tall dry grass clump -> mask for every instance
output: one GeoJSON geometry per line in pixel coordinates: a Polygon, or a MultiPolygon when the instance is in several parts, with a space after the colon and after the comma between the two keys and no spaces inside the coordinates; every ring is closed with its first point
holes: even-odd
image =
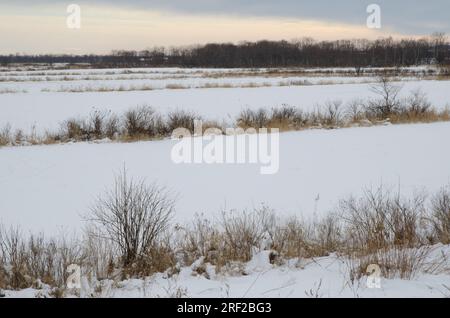
{"type": "Polygon", "coordinates": [[[0,227],[0,288],[7,289],[22,289],[32,287],[39,289],[44,284],[56,287],[64,287],[68,276],[67,269],[70,264],[84,264],[84,256],[82,248],[76,241],[63,238],[57,239],[48,239],[41,235],[31,235],[27,238],[20,229],[16,228],[5,229],[4,227],[0,227]]]}
{"type": "Polygon", "coordinates": [[[152,108],[148,106],[143,106],[131,109],[126,112],[123,119],[124,123],[124,128],[128,137],[132,138],[147,137],[153,137],[162,136],[166,135],[167,131],[166,125],[163,121],[162,117],[152,108]]]}
{"type": "Polygon", "coordinates": [[[0,130],[0,146],[5,146],[11,143],[12,138],[11,135],[11,127],[8,123],[6,126],[1,129],[0,130]]]}
{"type": "Polygon", "coordinates": [[[450,191],[449,187],[446,187],[433,197],[431,203],[431,215],[430,220],[432,224],[434,236],[434,241],[440,242],[444,244],[450,244],[450,191]]]}
{"type": "MultiPolygon", "coordinates": [[[[420,272],[432,272],[440,267],[445,260],[433,261],[438,263],[429,263],[433,248],[430,244],[428,229],[430,225],[429,218],[440,204],[434,198],[433,207],[431,211],[424,195],[415,195],[410,199],[403,198],[398,194],[393,194],[380,188],[376,191],[366,191],[363,197],[359,199],[348,199],[341,202],[341,214],[344,222],[345,242],[341,251],[348,263],[351,281],[356,280],[368,274],[366,271],[370,264],[376,264],[380,269],[384,278],[412,279],[420,272]]],[[[438,236],[434,243],[439,242],[445,243],[445,236],[439,236],[442,219],[439,212],[434,220],[435,227],[432,231],[432,237],[438,236]]]]}
{"type": "Polygon", "coordinates": [[[348,245],[353,249],[357,249],[364,253],[369,253],[384,248],[394,246],[406,247],[410,248],[418,246],[424,241],[420,228],[420,224],[425,215],[425,197],[422,195],[416,195],[410,200],[404,199],[381,188],[375,191],[369,190],[364,193],[363,197],[358,199],[350,198],[341,202],[340,212],[346,224],[348,245]]]}
{"type": "Polygon", "coordinates": [[[201,120],[201,117],[193,112],[182,110],[178,110],[172,111],[167,115],[167,121],[166,123],[167,127],[167,131],[171,133],[175,130],[179,128],[183,128],[187,129],[192,133],[194,133],[194,124],[196,120],[201,120]]]}

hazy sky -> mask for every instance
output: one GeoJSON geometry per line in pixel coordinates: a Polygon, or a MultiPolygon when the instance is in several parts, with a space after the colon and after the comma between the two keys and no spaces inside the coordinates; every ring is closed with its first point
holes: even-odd
{"type": "Polygon", "coordinates": [[[70,1],[52,0],[0,0],[0,54],[9,53],[103,53],[115,49],[143,49],[154,46],[183,45],[210,42],[238,42],[243,40],[278,39],[291,39],[307,36],[321,39],[362,38],[377,38],[381,36],[397,36],[413,37],[431,34],[435,31],[450,32],[450,0],[370,0],[344,0],[340,1],[330,0],[279,0],[275,1],[263,0],[98,0],[91,1],[75,0],[70,1]],[[380,4],[381,8],[382,28],[378,30],[369,29],[365,26],[368,15],[365,8],[372,3],[380,4]],[[68,16],[67,7],[71,2],[81,6],[81,29],[67,29],[66,20],[68,16]]]}

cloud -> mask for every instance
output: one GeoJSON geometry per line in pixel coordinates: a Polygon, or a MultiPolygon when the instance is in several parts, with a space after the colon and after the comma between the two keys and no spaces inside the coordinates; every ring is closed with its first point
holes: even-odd
{"type": "MultiPolygon", "coordinates": [[[[381,6],[383,23],[387,28],[406,34],[428,34],[435,31],[441,31],[450,32],[450,19],[447,18],[450,11],[450,0],[431,0],[427,1],[419,0],[346,0],[342,1],[326,0],[210,0],[98,0],[91,1],[78,0],[80,4],[85,3],[128,8],[137,8],[195,15],[226,15],[246,17],[279,17],[297,19],[308,19],[350,24],[364,24],[367,17],[366,9],[369,4],[376,3],[381,6]]],[[[40,0],[38,4],[62,4],[57,0],[40,0]]],[[[15,0],[16,4],[27,4],[31,5],[38,2],[31,0],[15,0]]],[[[77,4],[77,0],[72,1],[77,4]]]]}
{"type": "Polygon", "coordinates": [[[429,0],[426,4],[420,0],[368,0],[351,0],[339,1],[311,0],[307,1],[297,0],[211,0],[130,0],[126,1],[112,0],[57,0],[20,0],[10,1],[0,0],[0,32],[2,39],[0,54],[20,52],[35,53],[84,53],[108,52],[113,49],[142,49],[156,45],[172,46],[211,42],[232,42],[267,39],[271,40],[290,39],[309,36],[319,39],[366,38],[374,39],[383,36],[427,35],[435,31],[450,32],[450,23],[446,16],[450,9],[449,0],[429,0]],[[381,5],[383,27],[380,31],[368,29],[366,25],[367,13],[367,5],[376,1],[381,5]],[[78,31],[68,30],[65,21],[67,16],[66,7],[72,3],[80,4],[82,9],[82,28],[78,31]]]}

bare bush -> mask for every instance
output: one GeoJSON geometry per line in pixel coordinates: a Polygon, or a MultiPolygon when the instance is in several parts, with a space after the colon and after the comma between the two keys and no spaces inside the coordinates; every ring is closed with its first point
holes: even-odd
{"type": "Polygon", "coordinates": [[[108,115],[104,122],[104,135],[109,138],[111,139],[115,138],[119,136],[121,132],[121,125],[120,120],[118,116],[114,114],[110,114],[108,115]]]}
{"type": "Polygon", "coordinates": [[[346,224],[346,231],[348,238],[347,247],[353,249],[358,249],[363,253],[371,253],[382,248],[395,246],[414,247],[423,240],[419,228],[419,224],[425,209],[424,205],[425,197],[417,195],[411,200],[402,199],[400,196],[392,196],[381,188],[376,191],[366,191],[364,197],[358,200],[352,199],[341,201],[341,212],[346,224]]]}
{"type": "Polygon", "coordinates": [[[14,138],[13,139],[15,144],[17,145],[21,145],[27,142],[27,138],[23,130],[21,129],[17,129],[14,134],[14,138]]]}
{"type": "Polygon", "coordinates": [[[186,228],[180,244],[181,250],[185,253],[183,262],[192,263],[202,257],[205,257],[205,261],[212,263],[220,263],[221,253],[223,245],[222,234],[216,225],[207,219],[197,217],[190,226],[186,228]]]}
{"type": "Polygon", "coordinates": [[[298,109],[295,107],[284,104],[282,107],[278,108],[274,108],[272,111],[271,120],[274,122],[284,123],[285,122],[290,122],[294,121],[297,115],[298,109]]]}
{"type": "Polygon", "coordinates": [[[282,129],[299,129],[308,125],[308,116],[298,108],[284,104],[281,108],[276,108],[272,109],[269,126],[272,127],[282,129]]]}
{"type": "Polygon", "coordinates": [[[431,220],[433,227],[436,240],[444,244],[450,244],[450,192],[448,188],[444,188],[436,195],[432,199],[431,216],[431,220]]]}
{"type": "Polygon", "coordinates": [[[349,269],[350,279],[353,282],[358,280],[367,275],[371,264],[380,267],[382,277],[389,279],[394,279],[398,278],[406,280],[414,279],[418,274],[429,270],[428,258],[432,251],[431,247],[424,247],[412,249],[401,247],[396,247],[392,246],[376,250],[371,254],[362,256],[360,255],[351,255],[347,261],[349,269]]]}
{"type": "Polygon", "coordinates": [[[329,127],[338,127],[343,124],[342,123],[342,101],[330,101],[325,104],[325,111],[323,115],[323,120],[322,120],[325,125],[329,127]]]}
{"type": "Polygon", "coordinates": [[[68,276],[67,267],[71,264],[83,265],[84,259],[82,248],[75,240],[67,240],[64,238],[47,240],[43,235],[32,235],[27,239],[18,227],[7,230],[0,228],[0,288],[19,289],[34,287],[35,288],[40,288],[42,284],[64,288],[68,276]]]}
{"type": "Polygon", "coordinates": [[[114,279],[117,270],[119,266],[116,262],[119,256],[114,246],[109,239],[102,237],[102,233],[98,231],[95,227],[88,227],[85,232],[85,238],[83,244],[86,258],[85,263],[98,280],[106,279],[114,279]]]}
{"type": "Polygon", "coordinates": [[[314,223],[311,227],[314,229],[313,236],[314,248],[314,252],[313,256],[325,256],[329,254],[340,250],[343,243],[342,223],[337,215],[333,214],[330,214],[318,222],[314,223]]]}
{"type": "Polygon", "coordinates": [[[414,116],[419,116],[424,114],[430,111],[431,107],[431,104],[426,94],[421,89],[417,89],[413,91],[412,91],[410,96],[407,98],[405,107],[405,111],[409,113],[414,116]]]}
{"type": "Polygon", "coordinates": [[[315,256],[315,252],[311,242],[313,229],[307,224],[295,218],[291,218],[283,224],[277,226],[277,227],[273,234],[273,248],[277,251],[284,257],[288,258],[303,257],[305,258],[315,256]]]}
{"type": "Polygon", "coordinates": [[[381,76],[376,84],[371,85],[371,91],[376,94],[380,98],[377,100],[373,100],[369,102],[369,109],[374,115],[381,119],[386,119],[392,114],[397,112],[400,106],[400,101],[398,97],[402,87],[398,85],[393,84],[391,79],[386,76],[381,76]]]}
{"type": "Polygon", "coordinates": [[[245,212],[240,213],[232,212],[223,212],[222,214],[221,225],[224,230],[224,242],[226,258],[231,260],[248,261],[252,258],[252,249],[256,247],[261,247],[264,239],[269,239],[265,236],[269,236],[276,224],[275,218],[272,211],[265,207],[262,208],[251,213],[245,212]]]}
{"type": "Polygon", "coordinates": [[[40,288],[45,284],[55,287],[52,296],[64,296],[68,265],[75,264],[82,266],[84,275],[98,279],[124,279],[130,277],[146,277],[158,272],[166,272],[169,276],[178,273],[182,266],[188,266],[201,260],[202,265],[195,270],[204,276],[206,263],[215,264],[217,272],[228,272],[240,275],[245,274],[245,264],[260,250],[270,250],[269,261],[274,264],[282,264],[285,259],[323,257],[334,253],[348,264],[351,282],[358,280],[367,274],[367,267],[372,264],[378,265],[386,278],[413,279],[418,273],[434,273],[448,271],[448,259],[446,255],[432,254],[434,243],[450,244],[450,196],[448,189],[444,189],[431,199],[431,206],[424,203],[424,196],[416,195],[408,200],[381,190],[366,192],[361,198],[342,201],[339,214],[331,214],[321,219],[308,222],[293,218],[282,220],[276,218],[274,212],[266,207],[249,212],[223,212],[220,219],[213,222],[207,219],[197,217],[192,224],[185,227],[176,226],[174,231],[167,231],[173,208],[173,201],[164,189],[128,179],[125,171],[117,177],[114,188],[96,202],[89,215],[92,222],[83,241],[63,238],[49,240],[42,235],[31,235],[26,238],[18,228],[5,229],[0,226],[0,289],[40,288]],[[430,233],[422,230],[424,225],[429,226],[433,240],[423,238],[430,233]]]}
{"type": "Polygon", "coordinates": [[[72,118],[65,121],[61,124],[61,135],[63,136],[63,140],[87,140],[87,133],[86,128],[85,130],[86,124],[84,120],[72,118]]]}
{"type": "Polygon", "coordinates": [[[151,107],[147,106],[142,106],[130,110],[125,113],[124,118],[124,123],[125,129],[128,135],[133,137],[146,136],[154,137],[161,133],[161,118],[151,107]]]}
{"type": "Polygon", "coordinates": [[[238,116],[237,121],[237,126],[244,128],[254,128],[256,129],[261,128],[268,127],[270,122],[270,116],[266,110],[262,108],[256,110],[246,109],[242,111],[238,116]]]}
{"type": "Polygon", "coordinates": [[[10,144],[11,142],[11,126],[8,124],[0,130],[0,146],[4,146],[10,144]]]}
{"type": "Polygon", "coordinates": [[[174,208],[174,202],[167,191],[163,188],[153,185],[148,186],[142,181],[135,181],[127,177],[126,171],[124,171],[116,177],[114,188],[103,197],[99,199],[92,209],[90,219],[104,237],[115,243],[120,251],[122,261],[125,267],[131,265],[137,261],[148,258],[151,254],[168,225],[174,208]]]}
{"type": "Polygon", "coordinates": [[[366,109],[367,107],[364,100],[356,99],[351,101],[347,104],[347,105],[344,112],[344,116],[350,124],[351,123],[357,123],[367,118],[366,113],[366,109]]]}
{"type": "Polygon", "coordinates": [[[22,238],[22,233],[16,228],[12,228],[8,231],[2,228],[0,232],[0,244],[2,259],[4,264],[8,265],[9,270],[4,269],[5,276],[2,280],[6,282],[7,286],[3,286],[3,288],[21,289],[29,287],[32,285],[31,277],[28,276],[26,262],[27,258],[25,246],[25,243],[22,238]]]}
{"type": "Polygon", "coordinates": [[[167,123],[168,131],[171,132],[179,128],[183,128],[187,129],[192,133],[194,133],[194,124],[196,120],[200,120],[202,118],[201,117],[192,112],[187,111],[183,110],[177,110],[169,113],[167,117],[167,123]]]}

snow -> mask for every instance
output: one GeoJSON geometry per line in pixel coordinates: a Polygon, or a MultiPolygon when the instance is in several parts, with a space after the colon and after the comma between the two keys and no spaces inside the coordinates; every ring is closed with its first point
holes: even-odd
{"type": "MultiPolygon", "coordinates": [[[[28,131],[33,127],[40,131],[47,129],[57,129],[62,121],[79,116],[86,116],[94,110],[109,110],[115,113],[120,114],[132,107],[143,105],[150,105],[161,112],[166,113],[172,110],[183,109],[194,111],[208,119],[212,119],[233,121],[240,111],[245,108],[257,109],[263,107],[267,108],[278,107],[286,104],[300,107],[306,110],[312,110],[319,104],[332,100],[350,101],[357,98],[366,98],[374,95],[370,92],[368,84],[349,84],[347,85],[328,85],[288,87],[238,88],[167,90],[121,92],[61,93],[30,93],[0,94],[0,106],[1,112],[0,127],[4,127],[8,122],[15,128],[20,128],[28,131]]],[[[405,83],[402,92],[405,96],[412,90],[420,88],[429,95],[429,99],[435,107],[441,109],[449,105],[450,97],[450,82],[444,81],[414,81],[405,83]]]]}
{"type": "MultiPolygon", "coordinates": [[[[183,267],[178,275],[169,276],[165,273],[156,274],[145,279],[132,279],[119,282],[115,282],[110,280],[88,284],[81,296],[93,295],[97,297],[119,298],[158,297],[222,298],[324,298],[330,297],[337,298],[406,298],[410,297],[433,298],[441,298],[450,296],[450,281],[449,268],[443,267],[441,271],[434,274],[420,272],[411,280],[381,278],[381,288],[367,288],[367,277],[363,277],[352,284],[349,278],[350,262],[345,258],[334,255],[313,259],[293,259],[280,266],[269,264],[268,251],[263,251],[256,254],[252,260],[246,265],[245,275],[231,275],[225,272],[216,272],[216,268],[206,263],[207,275],[200,275],[195,272],[192,267],[183,267]]],[[[49,288],[41,290],[6,291],[6,297],[41,297],[49,294],[49,288]]],[[[435,250],[429,257],[429,261],[440,261],[444,257],[450,257],[450,246],[439,245],[431,248],[435,250]]]]}
{"type": "Polygon", "coordinates": [[[433,193],[450,183],[450,148],[447,140],[450,133],[450,123],[437,123],[414,125],[400,125],[332,130],[313,130],[280,134],[280,171],[273,175],[261,175],[259,164],[176,164],[171,161],[171,151],[176,142],[171,140],[130,143],[80,143],[60,145],[0,148],[0,219],[6,224],[20,224],[25,230],[42,231],[54,234],[63,230],[78,231],[83,225],[82,219],[95,199],[113,184],[114,176],[126,166],[131,176],[158,183],[169,188],[177,197],[175,222],[189,222],[197,212],[212,216],[224,209],[252,209],[264,203],[275,209],[280,216],[296,215],[310,217],[315,213],[327,213],[336,206],[339,200],[350,195],[358,195],[366,188],[376,188],[381,185],[396,192],[399,187],[405,196],[424,190],[433,193]]]}
{"type": "MultiPolygon", "coordinates": [[[[236,70],[224,69],[175,69],[130,69],[42,71],[30,72],[0,72],[0,90],[14,90],[18,93],[0,94],[0,129],[9,123],[14,129],[21,129],[28,133],[33,129],[39,133],[58,128],[61,122],[73,117],[86,116],[94,110],[107,110],[120,114],[132,107],[143,105],[151,105],[162,113],[178,109],[192,110],[207,119],[233,121],[242,108],[278,107],[284,104],[296,106],[306,110],[310,110],[328,101],[339,100],[346,102],[357,99],[374,97],[367,81],[373,81],[374,77],[348,77],[336,72],[345,72],[345,69],[321,70],[335,72],[325,76],[273,77],[264,75],[264,69],[251,70],[247,69],[236,70]],[[71,93],[73,92],[56,92],[61,89],[110,88],[120,89],[140,88],[148,86],[156,90],[71,93]],[[214,84],[238,86],[253,83],[257,85],[273,85],[269,87],[247,88],[194,88],[207,84],[214,84]],[[278,87],[279,82],[307,81],[307,86],[290,86],[278,87]],[[42,80],[51,75],[52,81],[3,82],[9,78],[42,80]],[[170,84],[194,87],[190,89],[163,89],[170,84]],[[231,72],[242,72],[243,76],[220,76],[231,72]],[[219,78],[203,78],[204,74],[214,75],[219,78]],[[64,76],[76,81],[63,81],[64,76]],[[84,80],[92,76],[98,80],[84,80]]],[[[439,109],[449,106],[450,96],[450,81],[418,80],[413,77],[402,78],[402,97],[408,94],[415,89],[420,88],[427,93],[432,104],[439,109]]],[[[421,67],[409,71],[424,71],[421,67]]]]}
{"type": "MultiPolygon", "coordinates": [[[[96,198],[112,186],[116,174],[126,167],[130,176],[166,186],[177,199],[173,223],[188,223],[199,213],[212,220],[223,210],[249,210],[264,205],[272,207],[281,218],[294,215],[305,218],[312,218],[332,212],[342,198],[360,195],[365,189],[383,187],[407,196],[424,191],[432,194],[450,182],[448,137],[450,133],[450,123],[366,127],[331,130],[311,130],[280,134],[280,164],[278,174],[262,175],[258,164],[175,164],[171,159],[171,152],[177,141],[169,140],[129,143],[115,143],[108,139],[93,142],[43,146],[0,147],[0,222],[8,226],[20,226],[24,232],[42,232],[49,236],[78,234],[85,224],[84,219],[96,198]]],[[[351,101],[356,98],[372,98],[366,76],[358,79],[341,75],[354,69],[316,69],[303,71],[334,73],[323,77],[275,77],[253,76],[202,78],[204,72],[214,75],[238,71],[248,73],[265,70],[189,69],[168,69],[48,70],[44,68],[36,71],[1,71],[0,76],[0,89],[28,90],[28,93],[0,94],[0,128],[7,124],[29,131],[34,127],[37,132],[58,128],[60,122],[71,117],[86,116],[94,109],[104,109],[119,114],[131,107],[147,104],[164,113],[178,109],[192,110],[208,119],[231,122],[243,108],[277,107],[287,103],[309,111],[329,100],[351,101]],[[170,83],[193,86],[209,83],[240,85],[250,82],[275,85],[280,81],[307,79],[315,86],[195,89],[89,93],[42,92],[42,88],[56,90],[63,87],[150,85],[159,89],[170,83]],[[322,80],[340,82],[347,84],[321,85],[322,80]],[[36,81],[4,82],[5,78],[36,81]],[[62,81],[65,75],[77,81],[62,81]],[[45,76],[52,76],[54,81],[46,81],[45,76]],[[87,76],[98,80],[82,80],[87,76]]],[[[382,289],[368,289],[364,278],[354,284],[348,282],[349,261],[336,255],[313,259],[292,259],[281,265],[271,265],[269,259],[268,242],[261,242],[252,260],[246,264],[235,264],[226,272],[216,273],[216,268],[200,259],[173,277],[164,272],[145,279],[132,279],[120,282],[107,281],[97,282],[102,288],[85,285],[92,290],[101,290],[100,297],[259,297],[450,297],[450,276],[448,271],[434,274],[420,272],[412,281],[382,278],[382,289]],[[206,266],[206,275],[198,275],[195,270],[200,266],[206,266]]],[[[447,107],[450,100],[450,81],[417,80],[412,78],[404,79],[402,96],[419,87],[427,94],[432,104],[439,109],[447,107]]],[[[50,295],[50,287],[44,286],[39,290],[6,291],[6,297],[44,297],[50,295]]],[[[450,246],[435,246],[434,256],[450,257],[450,246]]],[[[428,72],[427,66],[407,69],[411,72],[428,72]]]]}

